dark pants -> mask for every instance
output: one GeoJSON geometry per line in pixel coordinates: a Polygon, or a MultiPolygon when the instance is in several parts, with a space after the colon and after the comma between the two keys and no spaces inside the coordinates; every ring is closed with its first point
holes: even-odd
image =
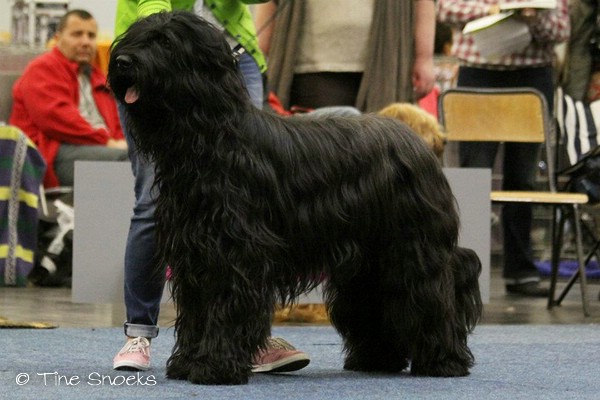
{"type": "MultiPolygon", "coordinates": [[[[506,204],[502,210],[502,218],[504,249],[504,263],[503,276],[508,284],[518,284],[539,280],[539,272],[533,263],[531,243],[532,211],[531,206],[522,204],[506,204]]],[[[550,108],[552,108],[554,93],[552,67],[530,68],[507,71],[501,71],[467,67],[460,67],[457,85],[467,87],[501,88],[518,87],[534,87],[543,93],[550,108]]],[[[539,156],[540,145],[528,143],[505,143],[503,165],[503,190],[534,190],[539,156]]],[[[498,148],[498,142],[463,142],[459,149],[460,167],[492,168],[498,148]]]]}
{"type": "Polygon", "coordinates": [[[290,95],[290,105],[313,109],[317,108],[333,106],[355,106],[357,96],[362,76],[362,73],[344,72],[323,72],[319,73],[303,73],[295,74],[293,80],[290,95]]]}

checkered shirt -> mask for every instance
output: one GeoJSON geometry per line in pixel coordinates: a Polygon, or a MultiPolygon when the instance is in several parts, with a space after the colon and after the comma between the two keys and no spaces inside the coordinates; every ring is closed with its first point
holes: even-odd
{"type": "MultiPolygon", "coordinates": [[[[463,65],[488,68],[489,69],[516,69],[526,67],[534,67],[547,66],[553,63],[555,55],[554,48],[556,44],[566,41],[569,37],[570,29],[567,0],[558,0],[557,8],[552,10],[538,10],[537,16],[529,26],[532,37],[531,43],[520,52],[507,55],[497,59],[489,60],[482,56],[478,51],[471,36],[460,33],[467,22],[489,15],[491,6],[502,3],[497,0],[437,0],[437,16],[438,20],[449,24],[458,30],[454,38],[453,55],[459,59],[463,65]]],[[[506,2],[519,2],[525,0],[507,0],[506,2]]]]}

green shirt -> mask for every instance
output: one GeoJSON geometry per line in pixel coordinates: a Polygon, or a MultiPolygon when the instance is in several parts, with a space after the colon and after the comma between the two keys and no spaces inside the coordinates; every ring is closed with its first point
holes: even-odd
{"type": "MultiPolygon", "coordinates": [[[[259,48],[253,18],[246,4],[264,2],[264,0],[204,0],[205,4],[209,7],[215,17],[223,26],[229,34],[243,46],[247,53],[253,57],[262,72],[266,71],[266,60],[259,48]]],[[[118,0],[116,12],[115,31],[116,38],[125,32],[128,27],[140,17],[144,17],[161,11],[184,10],[192,11],[196,0],[118,0]]]]}

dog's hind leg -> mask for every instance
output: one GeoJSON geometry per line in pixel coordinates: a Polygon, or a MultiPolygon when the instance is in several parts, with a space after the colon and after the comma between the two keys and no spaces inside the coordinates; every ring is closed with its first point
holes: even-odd
{"type": "Polygon", "coordinates": [[[368,273],[354,278],[351,282],[338,283],[334,275],[328,283],[326,300],[328,304],[330,319],[342,337],[346,354],[344,368],[348,370],[396,373],[404,370],[408,365],[406,348],[391,344],[389,334],[383,328],[383,311],[381,294],[372,274],[368,273]]]}

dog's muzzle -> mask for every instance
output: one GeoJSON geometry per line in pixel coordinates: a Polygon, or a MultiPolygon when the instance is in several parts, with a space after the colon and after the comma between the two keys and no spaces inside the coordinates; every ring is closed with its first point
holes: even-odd
{"type": "MultiPolygon", "coordinates": [[[[115,60],[115,63],[118,70],[123,73],[128,73],[125,75],[129,75],[134,64],[133,58],[128,55],[118,55],[115,60]]],[[[135,103],[139,98],[139,94],[137,88],[133,85],[128,87],[124,95],[124,99],[125,103],[130,104],[135,103]]]]}

